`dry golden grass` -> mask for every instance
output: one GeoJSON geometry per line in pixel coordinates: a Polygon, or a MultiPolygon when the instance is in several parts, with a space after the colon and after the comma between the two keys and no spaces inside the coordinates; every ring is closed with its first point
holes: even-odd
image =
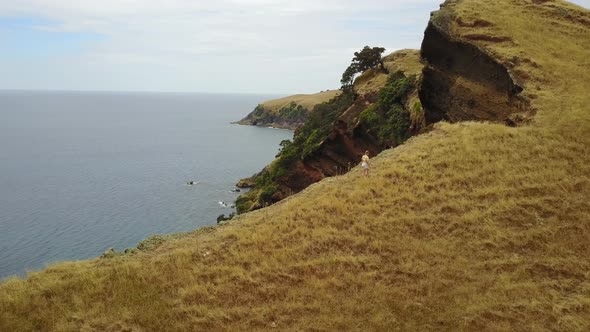
{"type": "MultiPolygon", "coordinates": [[[[587,95],[590,87],[587,52],[590,47],[589,28],[560,22],[555,29],[542,26],[560,18],[546,12],[546,7],[559,2],[534,6],[525,1],[464,0],[457,5],[464,18],[479,18],[495,24],[485,28],[499,36],[509,36],[514,44],[476,42],[503,60],[516,55],[537,63],[520,62],[513,69],[530,75],[523,85],[538,112],[534,125],[517,129],[489,123],[438,124],[432,132],[415,138],[372,159],[371,175],[364,178],[358,168],[343,176],[329,178],[269,208],[246,214],[224,226],[197,231],[182,238],[168,241],[155,250],[127,257],[58,264],[23,280],[13,278],[0,285],[0,331],[54,330],[59,331],[195,331],[232,330],[331,331],[337,330],[504,331],[589,331],[590,327],[590,112],[587,95]]],[[[457,35],[467,28],[455,27],[457,35]]]]}
{"type": "Polygon", "coordinates": [[[588,90],[590,79],[590,58],[588,54],[590,47],[590,14],[588,10],[570,3],[558,0],[545,2],[541,4],[533,4],[534,1],[512,0],[508,6],[506,1],[464,1],[458,8],[459,20],[469,24],[482,19],[492,25],[484,27],[462,27],[456,24],[453,29],[458,36],[481,34],[511,40],[506,42],[489,42],[476,40],[472,42],[484,48],[505,63],[510,63],[515,65],[511,72],[524,83],[524,95],[531,99],[533,108],[544,110],[535,118],[540,125],[547,128],[577,125],[577,121],[586,121],[589,97],[588,90]],[[495,13],[493,15],[482,17],[482,13],[495,13]]]}
{"type": "MultiPolygon", "coordinates": [[[[402,71],[407,75],[420,75],[423,66],[420,61],[420,50],[403,49],[392,53],[384,57],[383,60],[385,66],[391,74],[392,73],[398,71],[402,71]]],[[[355,92],[361,95],[364,95],[377,92],[384,87],[387,81],[388,76],[389,75],[379,70],[368,70],[356,78],[354,84],[354,88],[355,92]]]]}
{"type": "Polygon", "coordinates": [[[412,49],[403,49],[394,52],[384,57],[383,61],[386,67],[390,72],[401,71],[409,75],[417,75],[421,74],[423,66],[420,61],[420,51],[412,49]]]}
{"type": "Polygon", "coordinates": [[[281,108],[290,106],[289,105],[293,102],[311,111],[315,105],[328,101],[332,99],[341,93],[341,90],[328,90],[313,94],[298,94],[281,98],[271,100],[263,102],[262,104],[264,108],[272,112],[278,112],[281,108]]]}

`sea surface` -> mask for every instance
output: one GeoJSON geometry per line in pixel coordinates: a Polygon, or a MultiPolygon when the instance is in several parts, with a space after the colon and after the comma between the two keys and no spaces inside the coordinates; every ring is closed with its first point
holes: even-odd
{"type": "Polygon", "coordinates": [[[46,92],[1,91],[0,96],[0,279],[16,274],[22,276],[28,271],[41,269],[53,262],[97,257],[110,247],[119,250],[136,246],[138,242],[152,235],[189,231],[205,225],[215,225],[217,216],[232,212],[231,205],[239,193],[230,192],[239,179],[254,174],[271,161],[278,151],[280,140],[292,138],[292,131],[230,124],[246,115],[260,102],[278,96],[258,95],[167,93],[46,92]],[[199,182],[191,187],[185,183],[191,180],[199,182]]]}

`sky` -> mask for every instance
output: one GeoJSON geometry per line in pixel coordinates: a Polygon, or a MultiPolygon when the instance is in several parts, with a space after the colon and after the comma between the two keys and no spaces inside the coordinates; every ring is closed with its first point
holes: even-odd
{"type": "MultiPolygon", "coordinates": [[[[309,93],[338,88],[341,74],[350,63],[354,53],[366,45],[385,47],[387,53],[404,48],[419,48],[431,11],[437,10],[442,0],[218,0],[0,0],[0,89],[198,92],[223,93],[273,93],[280,94],[309,93]]],[[[590,0],[574,0],[579,4],[590,9],[590,0]]]]}

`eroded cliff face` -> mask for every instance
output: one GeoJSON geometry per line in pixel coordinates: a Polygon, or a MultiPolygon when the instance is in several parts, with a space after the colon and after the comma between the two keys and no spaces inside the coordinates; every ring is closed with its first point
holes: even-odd
{"type": "MultiPolygon", "coordinates": [[[[406,77],[414,77],[410,88],[403,92],[399,101],[404,112],[408,114],[408,124],[404,130],[404,138],[414,135],[425,129],[427,125],[418,96],[422,66],[420,58],[419,50],[400,50],[383,58],[388,72],[380,70],[370,70],[362,75],[355,81],[354,92],[356,96],[352,104],[334,121],[331,132],[312,153],[300,160],[295,161],[287,173],[274,181],[278,187],[272,198],[272,203],[298,192],[326,177],[344,174],[357,165],[364,151],[368,151],[372,157],[385,149],[398,145],[403,142],[399,138],[379,139],[375,128],[371,128],[361,121],[361,114],[370,107],[376,105],[383,88],[387,85],[389,76],[393,73],[400,73],[406,77]]],[[[254,204],[257,209],[262,204],[254,204]]]]}
{"type": "Polygon", "coordinates": [[[431,123],[443,120],[454,122],[472,120],[483,120],[506,123],[510,125],[518,125],[530,117],[529,102],[519,94],[524,90],[511,74],[508,68],[486,51],[475,44],[473,40],[485,40],[491,42],[509,42],[508,38],[478,34],[467,34],[464,39],[453,33],[453,25],[457,24],[466,29],[492,25],[487,21],[463,22],[456,18],[453,7],[458,1],[448,1],[442,5],[440,10],[433,13],[426,29],[421,49],[421,56],[425,64],[422,84],[419,94],[425,110],[426,122],[431,123]]]}
{"type": "MultiPolygon", "coordinates": [[[[400,70],[407,76],[413,74],[416,78],[413,88],[405,91],[399,105],[409,115],[406,132],[409,136],[416,135],[428,129],[431,124],[442,120],[453,122],[476,120],[503,123],[513,126],[522,125],[530,121],[534,113],[530,106],[529,100],[522,96],[523,85],[511,71],[506,59],[499,60],[484,47],[481,42],[496,43],[511,43],[510,38],[483,34],[477,28],[493,26],[490,22],[479,20],[472,22],[464,22],[455,14],[454,7],[463,0],[447,0],[440,10],[432,13],[430,21],[426,29],[420,51],[404,50],[388,56],[390,63],[389,73],[400,70]],[[461,33],[457,33],[456,27],[461,28],[461,33]]],[[[275,189],[269,201],[252,204],[253,209],[273,203],[302,190],[323,178],[345,173],[357,164],[366,149],[374,156],[384,149],[398,145],[402,140],[393,138],[386,140],[375,128],[362,121],[362,114],[376,104],[387,79],[384,75],[370,71],[365,73],[355,81],[356,98],[350,107],[337,118],[330,133],[313,152],[302,159],[294,162],[286,173],[274,179],[275,189]]]]}
{"type": "MultiPolygon", "coordinates": [[[[237,199],[238,213],[260,208],[264,206],[281,200],[306,188],[310,185],[326,177],[344,174],[358,164],[363,153],[368,150],[373,157],[384,149],[400,144],[402,140],[420,131],[425,125],[423,112],[418,97],[419,76],[422,66],[419,62],[419,50],[403,50],[386,57],[385,61],[388,71],[377,69],[366,72],[355,82],[354,92],[355,96],[351,104],[342,111],[332,124],[329,132],[319,145],[303,158],[298,158],[289,165],[287,171],[272,180],[274,187],[270,197],[260,185],[255,185],[253,190],[237,199]],[[404,90],[398,101],[403,112],[408,114],[409,125],[403,129],[403,138],[379,139],[375,128],[371,128],[361,121],[361,113],[377,103],[382,89],[387,85],[391,73],[400,73],[399,78],[412,77],[411,88],[404,90]]],[[[255,177],[253,182],[274,172],[271,164],[255,177]]],[[[296,130],[295,136],[299,135],[296,130]]],[[[269,188],[267,184],[263,187],[269,188]]]]}
{"type": "Polygon", "coordinates": [[[323,178],[343,174],[358,164],[363,153],[367,150],[373,155],[377,154],[384,148],[364,130],[358,120],[360,113],[369,105],[375,102],[377,94],[373,93],[368,95],[358,96],[350,107],[337,119],[331,132],[316,150],[302,160],[297,161],[292,169],[284,176],[277,179],[279,189],[272,199],[277,201],[302,190],[323,178]]]}
{"type": "MultiPolygon", "coordinates": [[[[405,109],[413,116],[409,130],[412,135],[418,134],[431,124],[442,120],[453,122],[474,120],[498,122],[516,126],[527,122],[531,119],[533,112],[529,107],[529,101],[520,95],[523,90],[522,85],[511,73],[509,67],[473,41],[484,40],[491,42],[510,42],[507,38],[471,33],[467,33],[464,38],[452,32],[453,25],[458,25],[467,30],[472,27],[488,26],[492,24],[486,21],[464,22],[457,18],[454,12],[454,5],[459,1],[451,0],[440,6],[440,10],[433,13],[424,34],[420,55],[423,66],[422,74],[418,83],[418,89],[411,91],[405,99],[405,109]],[[418,110],[412,110],[415,104],[421,105],[418,110]]],[[[339,118],[331,134],[325,141],[312,155],[300,162],[294,173],[281,179],[281,187],[296,192],[325,177],[339,174],[349,169],[348,165],[355,166],[363,152],[368,149],[373,156],[389,146],[377,141],[374,134],[359,121],[359,114],[376,101],[378,90],[374,90],[366,94],[360,95],[352,106],[339,118]]],[[[411,56],[411,52],[405,51],[399,58],[411,56]]],[[[281,195],[275,197],[280,200],[281,195]]]]}

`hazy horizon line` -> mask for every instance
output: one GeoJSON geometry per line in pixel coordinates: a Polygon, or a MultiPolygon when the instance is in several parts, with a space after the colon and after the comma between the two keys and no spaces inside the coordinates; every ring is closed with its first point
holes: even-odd
{"type": "Polygon", "coordinates": [[[313,93],[297,92],[287,92],[283,93],[271,92],[267,93],[263,92],[218,92],[196,91],[178,91],[156,90],[104,90],[96,89],[98,90],[82,89],[77,90],[63,89],[12,89],[0,88],[0,93],[11,92],[28,92],[51,93],[110,93],[117,94],[115,93],[126,94],[124,93],[140,94],[144,93],[147,94],[151,93],[166,94],[191,94],[230,95],[265,95],[288,96],[300,94],[312,94],[326,91],[339,90],[337,89],[327,89],[318,91],[313,93]]]}

